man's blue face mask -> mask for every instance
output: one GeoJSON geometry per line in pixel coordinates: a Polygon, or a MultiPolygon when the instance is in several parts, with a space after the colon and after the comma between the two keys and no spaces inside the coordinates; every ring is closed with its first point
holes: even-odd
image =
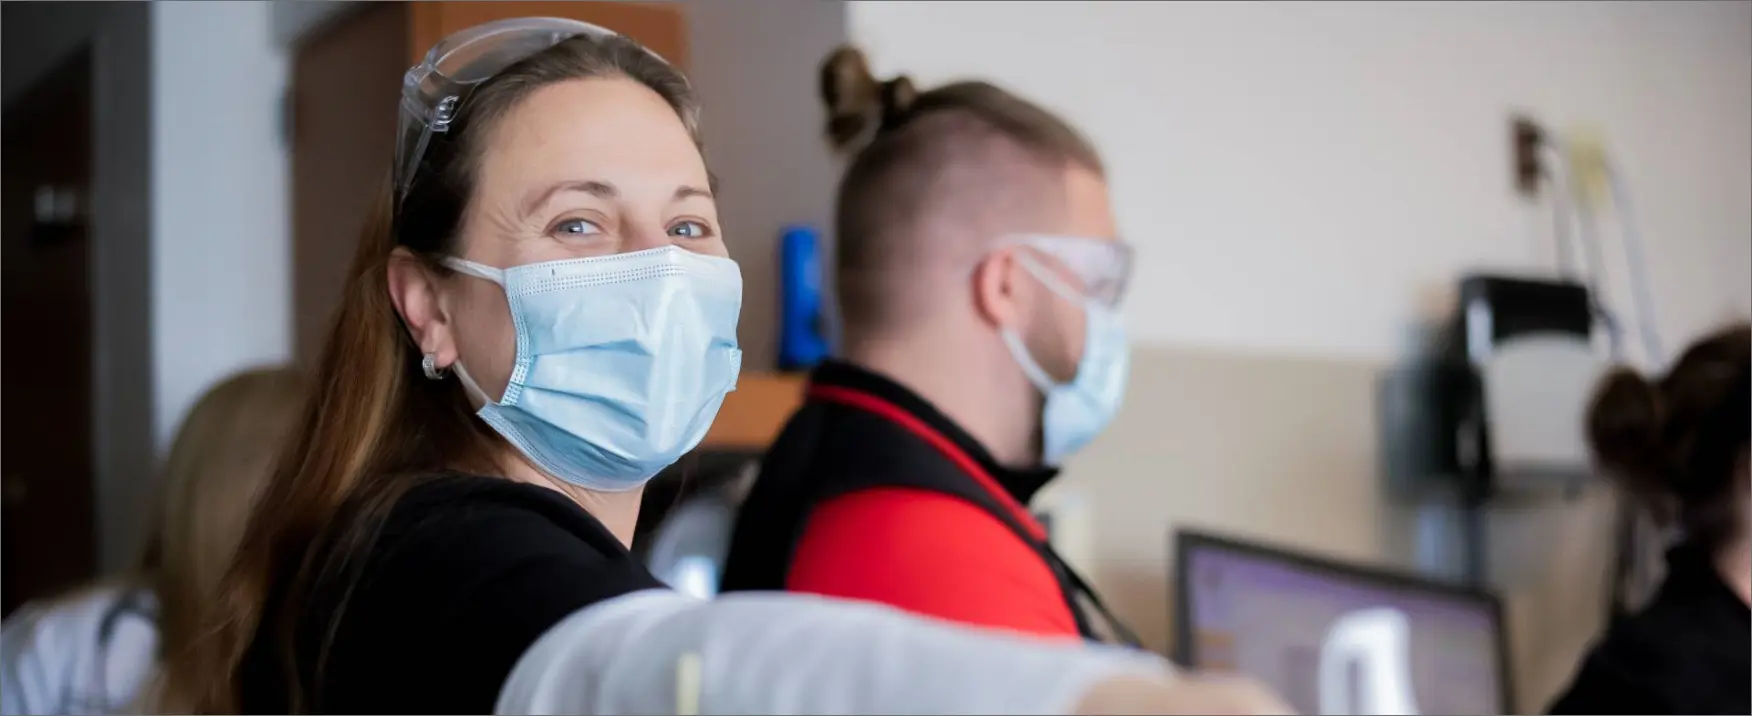
{"type": "Polygon", "coordinates": [[[1054,258],[1078,276],[1085,286],[1080,292],[1026,252],[1016,255],[1022,267],[1062,299],[1081,305],[1086,318],[1082,353],[1074,377],[1067,383],[1056,382],[1029,352],[1021,337],[1008,326],[999,332],[1008,350],[1030,381],[1045,397],[1042,417],[1042,463],[1058,467],[1065,458],[1083,448],[1111,422],[1121,406],[1129,375],[1129,343],[1117,306],[1130,272],[1131,249],[1120,242],[1066,237],[1025,237],[1006,241],[1010,245],[1027,246],[1054,258]]]}

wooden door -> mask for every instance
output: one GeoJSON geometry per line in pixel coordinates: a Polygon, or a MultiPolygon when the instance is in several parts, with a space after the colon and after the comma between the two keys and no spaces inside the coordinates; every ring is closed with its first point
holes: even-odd
{"type": "Polygon", "coordinates": [[[91,61],[83,50],[22,95],[4,114],[0,151],[5,158],[0,186],[0,254],[0,340],[9,348],[0,375],[0,441],[6,446],[0,521],[1,580],[0,613],[9,613],[22,602],[63,591],[95,575],[97,553],[94,511],[92,303],[87,201],[92,175],[91,61]]]}
{"type": "Polygon", "coordinates": [[[298,360],[313,365],[322,345],[369,208],[381,182],[387,182],[394,149],[400,81],[406,69],[409,8],[403,3],[361,3],[362,8],[301,38],[294,51],[290,121],[294,274],[295,351],[298,360]]]}
{"type": "Polygon", "coordinates": [[[483,2],[412,2],[410,62],[418,62],[429,48],[444,36],[478,24],[513,17],[540,16],[568,18],[603,26],[637,40],[685,72],[689,65],[686,22],[682,7],[678,4],[599,2],[538,2],[502,0],[483,2]]]}
{"type": "Polygon", "coordinates": [[[687,54],[685,18],[679,5],[596,2],[473,1],[469,2],[361,3],[361,9],[320,27],[296,43],[290,107],[294,264],[295,351],[300,361],[313,362],[326,335],[371,199],[390,171],[394,150],[400,84],[403,73],[443,36],[487,21],[522,16],[558,16],[599,24],[639,40],[685,71],[687,54]]]}

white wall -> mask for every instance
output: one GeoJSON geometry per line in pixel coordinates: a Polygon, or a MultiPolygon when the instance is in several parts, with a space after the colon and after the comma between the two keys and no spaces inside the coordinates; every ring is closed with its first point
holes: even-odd
{"type": "MultiPolygon", "coordinates": [[[[1632,183],[1647,240],[1660,323],[1669,347],[1729,316],[1752,308],[1752,2],[1350,3],[1031,3],[995,6],[977,2],[856,2],[850,6],[851,37],[869,52],[877,74],[908,73],[925,86],[961,77],[987,78],[1061,112],[1093,137],[1109,161],[1122,229],[1140,249],[1128,314],[1140,342],[1378,360],[1400,354],[1412,323],[1445,312],[1454,280],[1465,268],[1538,269],[1551,266],[1549,213],[1525,204],[1511,190],[1507,128],[1511,110],[1524,109],[1554,128],[1583,122],[1597,126],[1632,183]]],[[[1630,307],[1619,271],[1610,296],[1623,312],[1630,307]]]]}
{"type": "Polygon", "coordinates": [[[290,229],[287,190],[287,156],[281,138],[281,101],[288,69],[287,54],[274,37],[272,4],[265,2],[161,2],[152,4],[152,178],[153,214],[152,295],[156,441],[165,450],[192,402],[216,381],[237,370],[290,359],[290,229]]]}

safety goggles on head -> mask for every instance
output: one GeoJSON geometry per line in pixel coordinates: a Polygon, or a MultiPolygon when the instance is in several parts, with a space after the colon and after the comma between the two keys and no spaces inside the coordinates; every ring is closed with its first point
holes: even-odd
{"type": "Polygon", "coordinates": [[[1111,307],[1116,306],[1123,297],[1130,276],[1133,256],[1133,248],[1123,241],[1069,236],[1025,235],[1008,237],[999,242],[998,248],[1018,246],[1030,248],[1055,260],[1081,283],[1079,292],[1086,297],[1111,307]]]}
{"type": "Polygon", "coordinates": [[[617,33],[595,25],[563,18],[531,17],[507,19],[483,24],[454,33],[437,43],[418,65],[405,72],[403,83],[394,178],[397,202],[406,197],[434,134],[446,134],[468,92],[512,65],[575,36],[610,37],[617,33]]]}

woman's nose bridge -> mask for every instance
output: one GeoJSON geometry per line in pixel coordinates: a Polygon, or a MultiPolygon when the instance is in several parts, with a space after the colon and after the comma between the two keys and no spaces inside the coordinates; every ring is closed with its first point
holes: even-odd
{"type": "Polygon", "coordinates": [[[638,220],[626,223],[626,230],[623,236],[623,251],[636,251],[667,246],[671,240],[660,221],[652,220],[638,220]]]}

